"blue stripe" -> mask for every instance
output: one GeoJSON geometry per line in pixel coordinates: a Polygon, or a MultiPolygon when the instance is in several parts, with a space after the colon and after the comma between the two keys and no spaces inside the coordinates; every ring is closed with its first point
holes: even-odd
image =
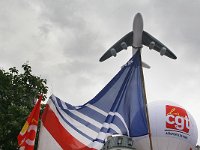
{"type": "Polygon", "coordinates": [[[101,127],[101,132],[106,133],[116,134],[117,132],[114,130],[110,128],[107,128],[103,127],[102,129],[101,127]]]}
{"type": "Polygon", "coordinates": [[[78,110],[79,112],[97,121],[102,124],[105,120],[106,116],[105,116],[98,112],[90,108],[85,106],[85,107],[78,110]]]}

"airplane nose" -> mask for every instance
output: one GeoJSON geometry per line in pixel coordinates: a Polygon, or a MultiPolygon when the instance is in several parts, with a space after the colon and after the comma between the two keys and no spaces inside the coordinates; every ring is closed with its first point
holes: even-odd
{"type": "Polygon", "coordinates": [[[137,13],[134,18],[142,18],[142,17],[141,13],[137,13]]]}
{"type": "Polygon", "coordinates": [[[138,48],[142,47],[142,40],[143,26],[143,19],[141,13],[137,13],[134,18],[133,25],[133,33],[134,31],[133,38],[133,47],[138,48]]]}

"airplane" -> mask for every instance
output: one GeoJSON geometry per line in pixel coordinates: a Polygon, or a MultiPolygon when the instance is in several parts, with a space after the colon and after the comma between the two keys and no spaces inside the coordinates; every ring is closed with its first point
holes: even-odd
{"type": "Polygon", "coordinates": [[[136,51],[142,48],[142,45],[148,46],[150,50],[152,49],[160,53],[161,56],[165,55],[166,56],[172,59],[177,59],[176,55],[168,48],[158,40],[147,32],[145,31],[143,31],[143,24],[142,15],[139,13],[138,12],[135,16],[133,23],[133,31],[130,32],[123,37],[118,41],[104,53],[104,54],[100,59],[99,61],[102,62],[111,57],[112,56],[116,57],[117,53],[124,49],[126,50],[129,46],[132,46],[134,52],[135,49],[136,51]]]}

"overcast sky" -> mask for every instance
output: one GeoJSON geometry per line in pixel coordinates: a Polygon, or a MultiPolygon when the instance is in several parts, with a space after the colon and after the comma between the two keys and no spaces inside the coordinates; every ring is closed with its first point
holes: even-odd
{"type": "MultiPolygon", "coordinates": [[[[53,93],[58,97],[65,101],[74,105],[79,105],[83,104],[95,96],[110,80],[119,70],[122,65],[131,57],[131,48],[127,51],[122,51],[116,58],[112,58],[102,63],[98,61],[102,54],[120,38],[128,32],[132,30],[132,24],[134,16],[137,12],[141,12],[143,16],[145,30],[157,38],[175,53],[178,58],[177,60],[173,60],[166,57],[162,57],[156,52],[144,47],[142,53],[142,59],[151,66],[150,70],[144,69],[146,91],[148,102],[159,100],[169,100],[179,104],[188,110],[194,117],[197,123],[198,128],[200,129],[200,53],[199,47],[200,39],[200,21],[199,17],[200,11],[200,0],[177,0],[171,1],[149,0],[61,0],[0,0],[0,53],[0,67],[6,70],[10,67],[16,66],[19,69],[27,60],[32,67],[33,73],[47,79],[49,90],[49,95],[53,93]]],[[[200,144],[200,137],[197,143],[200,144]]]]}

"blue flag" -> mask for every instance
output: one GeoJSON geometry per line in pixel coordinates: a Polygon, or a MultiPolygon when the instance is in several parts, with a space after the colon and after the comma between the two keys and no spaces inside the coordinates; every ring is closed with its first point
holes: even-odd
{"type": "MultiPolygon", "coordinates": [[[[145,107],[145,99],[143,81],[143,77],[141,63],[141,58],[139,50],[123,67],[114,77],[93,99],[89,101],[85,104],[81,106],[76,106],[76,107],[62,101],[58,98],[52,95],[47,105],[49,105],[50,109],[55,113],[55,115],[62,126],[71,136],[72,140],[69,138],[69,147],[71,143],[73,150],[76,146],[80,146],[80,143],[84,145],[88,148],[95,149],[100,149],[103,145],[107,137],[107,136],[115,134],[128,135],[126,136],[134,137],[143,136],[148,134],[148,130],[145,107]],[[73,140],[77,142],[72,143],[73,140]]],[[[54,129],[48,129],[51,127],[45,127],[50,132],[57,127],[53,127],[54,129]]],[[[43,122],[44,126],[47,119],[43,118],[43,122]]],[[[58,142],[60,140],[56,140],[60,145],[63,144],[58,142]]],[[[61,132],[56,134],[62,134],[61,132]]],[[[56,135],[52,137],[56,137],[56,135]]]]}

